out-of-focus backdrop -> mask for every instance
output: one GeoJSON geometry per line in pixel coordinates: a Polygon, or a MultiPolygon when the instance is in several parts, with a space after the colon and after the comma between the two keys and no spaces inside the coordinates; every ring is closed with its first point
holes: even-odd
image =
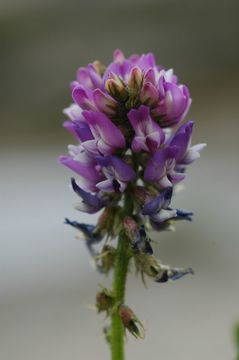
{"type": "Polygon", "coordinates": [[[57,155],[66,152],[66,144],[72,140],[61,127],[64,117],[61,111],[71,100],[68,82],[74,79],[76,68],[95,59],[108,63],[115,48],[120,48],[127,54],[151,51],[156,54],[158,62],[168,68],[173,67],[183,83],[189,85],[193,101],[189,117],[196,120],[194,142],[207,142],[208,146],[201,159],[189,169],[185,191],[175,197],[175,205],[195,211],[195,222],[179,224],[176,233],[154,234],[158,256],[167,264],[182,266],[193,266],[197,275],[166,284],[149,283],[146,291],[138,279],[130,276],[127,302],[143,320],[147,329],[145,341],[134,341],[130,336],[127,345],[128,359],[158,359],[170,360],[233,359],[234,353],[231,330],[239,315],[238,261],[239,257],[238,234],[238,151],[239,113],[238,106],[239,54],[238,1],[154,0],[89,1],[33,0],[2,0],[0,4],[1,84],[0,129],[0,223],[0,358],[4,360],[44,360],[109,359],[108,350],[100,333],[104,320],[89,309],[88,305],[93,304],[97,285],[107,282],[90,268],[88,254],[83,243],[74,239],[74,230],[63,225],[63,218],[67,216],[89,222],[95,219],[79,214],[70,207],[77,200],[68,187],[71,174],[56,164],[57,155]]]}

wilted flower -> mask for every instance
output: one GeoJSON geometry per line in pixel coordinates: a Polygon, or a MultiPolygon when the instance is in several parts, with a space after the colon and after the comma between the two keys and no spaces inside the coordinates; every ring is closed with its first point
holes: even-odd
{"type": "Polygon", "coordinates": [[[122,322],[125,328],[136,338],[144,338],[144,329],[143,325],[132,310],[127,306],[123,304],[121,304],[119,308],[119,314],[122,322]]]}

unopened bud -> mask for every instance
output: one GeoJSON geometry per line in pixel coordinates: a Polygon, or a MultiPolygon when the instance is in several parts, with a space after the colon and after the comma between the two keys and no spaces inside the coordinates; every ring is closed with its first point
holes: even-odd
{"type": "Polygon", "coordinates": [[[105,86],[106,90],[114,99],[118,101],[123,102],[127,99],[128,95],[128,93],[124,84],[120,78],[116,78],[116,79],[111,78],[106,81],[105,86]]]}
{"type": "Polygon", "coordinates": [[[146,105],[151,106],[156,105],[159,99],[159,96],[158,91],[154,85],[149,82],[148,82],[144,84],[140,92],[140,99],[141,103],[146,105]]]}
{"type": "Polygon", "coordinates": [[[144,338],[144,328],[142,324],[131,309],[127,306],[122,304],[119,308],[119,315],[124,326],[135,338],[144,338]]]}
{"type": "Polygon", "coordinates": [[[125,62],[125,57],[122,51],[118,49],[117,48],[114,52],[113,57],[115,62],[122,64],[123,64],[124,60],[125,62]]]}
{"type": "Polygon", "coordinates": [[[97,73],[102,77],[104,74],[106,68],[104,64],[101,63],[97,60],[93,62],[93,65],[97,73]]]}
{"type": "Polygon", "coordinates": [[[109,115],[114,115],[118,106],[118,103],[111,97],[107,94],[103,93],[100,89],[96,89],[93,93],[93,98],[96,105],[99,110],[109,115]]]}
{"type": "Polygon", "coordinates": [[[138,92],[142,85],[143,78],[143,74],[140,68],[138,67],[134,67],[131,71],[128,82],[128,89],[130,94],[134,94],[138,93],[138,92]]]}

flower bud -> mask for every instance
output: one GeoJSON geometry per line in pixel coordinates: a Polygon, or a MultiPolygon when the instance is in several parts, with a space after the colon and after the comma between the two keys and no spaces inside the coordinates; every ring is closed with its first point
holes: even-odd
{"type": "Polygon", "coordinates": [[[131,309],[127,306],[122,304],[119,308],[119,315],[125,328],[136,338],[144,338],[144,328],[142,324],[131,309]]]}
{"type": "Polygon", "coordinates": [[[134,67],[131,72],[129,77],[128,84],[128,89],[130,94],[134,94],[138,93],[138,92],[142,85],[143,78],[143,74],[140,68],[138,67],[134,67]]]}
{"type": "Polygon", "coordinates": [[[103,76],[104,73],[106,68],[104,64],[101,63],[97,60],[93,62],[93,65],[97,73],[101,76],[103,76]]]}
{"type": "Polygon", "coordinates": [[[114,99],[118,101],[123,102],[127,99],[128,95],[128,93],[124,84],[120,78],[118,77],[114,78],[111,78],[106,81],[105,86],[106,90],[114,99]]]}
{"type": "Polygon", "coordinates": [[[148,106],[152,106],[156,105],[159,99],[158,91],[157,90],[155,86],[149,82],[148,82],[144,84],[140,92],[140,100],[142,104],[144,104],[148,106]]]}
{"type": "Polygon", "coordinates": [[[113,98],[108,95],[103,93],[102,90],[98,89],[96,89],[93,93],[93,99],[96,105],[99,110],[100,111],[108,115],[114,115],[118,106],[118,104],[113,98]]]}

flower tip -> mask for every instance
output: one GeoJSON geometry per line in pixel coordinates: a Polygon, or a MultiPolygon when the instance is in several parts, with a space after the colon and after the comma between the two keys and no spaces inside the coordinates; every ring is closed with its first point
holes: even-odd
{"type": "Polygon", "coordinates": [[[114,61],[118,62],[119,63],[123,63],[125,59],[124,53],[119,49],[116,49],[113,54],[113,57],[114,61]]]}

